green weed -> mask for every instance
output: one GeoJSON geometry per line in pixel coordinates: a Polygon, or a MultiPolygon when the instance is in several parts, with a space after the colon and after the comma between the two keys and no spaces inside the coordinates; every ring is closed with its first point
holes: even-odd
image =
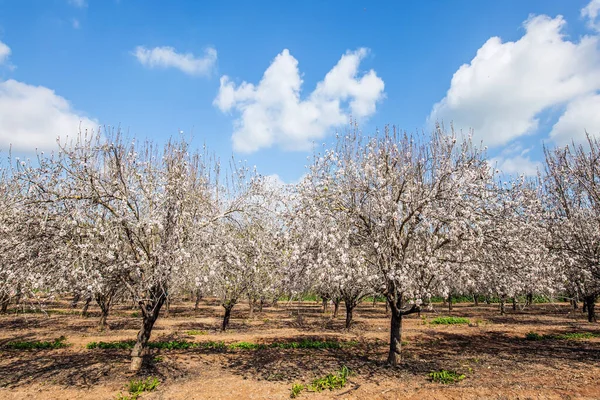
{"type": "Polygon", "coordinates": [[[526,334],[525,339],[534,341],[547,340],[574,340],[589,339],[593,338],[600,337],[600,334],[591,332],[575,332],[559,334],[551,334],[541,335],[533,331],[526,334]]]}
{"type": "Polygon", "coordinates": [[[456,383],[466,378],[464,374],[459,374],[453,371],[442,370],[440,371],[433,371],[429,373],[429,379],[434,382],[445,384],[456,383]]]}
{"type": "Polygon", "coordinates": [[[149,392],[155,390],[158,386],[160,382],[157,378],[150,377],[145,380],[132,380],[129,382],[128,389],[129,395],[125,395],[120,392],[117,396],[117,400],[136,400],[141,394],[145,392],[149,392]]]}
{"type": "Polygon", "coordinates": [[[65,343],[66,337],[62,336],[52,341],[17,341],[9,342],[4,345],[4,348],[8,349],[19,350],[36,350],[57,349],[67,347],[67,343],[65,343]]]}
{"type": "Polygon", "coordinates": [[[316,392],[320,392],[324,390],[333,390],[342,388],[346,385],[348,376],[350,375],[350,370],[346,366],[342,366],[341,370],[336,373],[330,373],[324,377],[315,379],[308,388],[311,391],[316,392]]]}
{"type": "Polygon", "coordinates": [[[305,385],[296,383],[297,384],[293,384],[292,387],[291,391],[290,398],[295,398],[299,396],[303,389],[304,390],[305,389],[305,385]]]}
{"type": "Polygon", "coordinates": [[[430,321],[430,324],[441,325],[466,324],[470,324],[470,320],[466,318],[458,317],[453,317],[447,316],[445,317],[438,317],[430,321]]]}

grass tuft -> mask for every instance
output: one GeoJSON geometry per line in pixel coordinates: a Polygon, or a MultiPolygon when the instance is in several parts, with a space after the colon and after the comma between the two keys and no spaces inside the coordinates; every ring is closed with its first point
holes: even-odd
{"type": "Polygon", "coordinates": [[[469,324],[470,320],[466,318],[458,317],[453,317],[447,316],[445,317],[438,317],[430,321],[430,324],[441,325],[467,324],[469,324]]]}
{"type": "Polygon", "coordinates": [[[63,348],[69,345],[65,343],[66,337],[62,336],[52,341],[14,341],[6,343],[3,347],[7,349],[18,350],[37,350],[56,349],[63,348]]]}
{"type": "Polygon", "coordinates": [[[117,396],[117,400],[136,400],[142,393],[147,392],[154,391],[158,386],[160,382],[156,377],[150,377],[145,380],[131,380],[128,385],[128,389],[129,395],[125,395],[120,392],[117,396]]]}
{"type": "Polygon", "coordinates": [[[464,374],[459,374],[454,371],[440,370],[442,371],[434,371],[430,372],[428,376],[431,381],[439,383],[446,384],[456,383],[466,378],[464,374]]]}

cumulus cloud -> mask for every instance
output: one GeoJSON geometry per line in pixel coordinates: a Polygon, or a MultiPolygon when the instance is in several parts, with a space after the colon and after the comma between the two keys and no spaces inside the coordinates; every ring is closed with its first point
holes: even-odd
{"type": "MultiPolygon", "coordinates": [[[[531,17],[523,23],[525,33],[518,41],[504,42],[498,37],[492,37],[481,47],[469,64],[462,65],[454,74],[447,94],[439,103],[435,104],[429,117],[430,124],[436,120],[453,121],[456,128],[473,128],[475,137],[490,146],[500,146],[522,136],[535,133],[539,126],[539,114],[544,111],[569,107],[570,102],[595,94],[600,88],[600,52],[598,46],[598,36],[584,36],[577,42],[567,40],[562,31],[566,23],[562,16],[553,18],[544,15],[531,17]]],[[[562,134],[555,133],[553,139],[564,139],[562,134]]],[[[590,8],[590,15],[598,10],[590,8]]]]}
{"type": "Polygon", "coordinates": [[[359,64],[368,53],[367,49],[362,48],[353,52],[347,51],[305,99],[301,99],[302,80],[298,67],[298,62],[286,49],[277,55],[265,72],[260,82],[256,85],[244,81],[239,86],[232,82],[228,76],[221,76],[219,93],[212,103],[223,112],[233,112],[238,114],[234,122],[234,131],[232,137],[234,150],[248,153],[276,145],[288,150],[306,150],[310,148],[312,141],[323,138],[329,129],[343,124],[349,121],[350,117],[360,119],[368,117],[376,111],[376,105],[384,96],[384,83],[374,70],[359,75],[359,64]]]}
{"type": "Polygon", "coordinates": [[[172,47],[157,47],[150,49],[143,46],[139,46],[134,50],[133,54],[142,65],[151,68],[176,68],[189,75],[200,76],[205,76],[210,75],[214,68],[217,60],[217,51],[210,47],[206,49],[203,57],[197,57],[190,53],[179,53],[172,47]]]}
{"type": "Polygon", "coordinates": [[[578,98],[569,103],[564,113],[559,119],[553,127],[550,133],[550,137],[552,141],[563,144],[574,140],[578,142],[585,139],[586,132],[590,134],[600,136],[600,95],[596,94],[578,98]]]}
{"type": "Polygon", "coordinates": [[[11,53],[11,49],[4,43],[0,41],[0,65],[6,63],[11,53]]]}
{"type": "Polygon", "coordinates": [[[66,99],[56,94],[53,90],[40,86],[33,86],[13,80],[8,80],[0,83],[0,150],[5,151],[11,146],[14,151],[30,152],[36,149],[45,150],[55,149],[57,137],[73,136],[80,130],[92,130],[98,126],[98,122],[88,118],[74,110],[66,99]]]}
{"type": "Polygon", "coordinates": [[[581,15],[583,18],[587,18],[588,22],[587,23],[590,28],[600,31],[600,21],[597,20],[600,14],[600,0],[591,0],[589,4],[581,10],[581,15]]]}

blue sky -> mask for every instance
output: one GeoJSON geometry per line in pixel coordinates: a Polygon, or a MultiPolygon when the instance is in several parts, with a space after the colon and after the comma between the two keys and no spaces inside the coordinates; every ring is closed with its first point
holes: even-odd
{"type": "Polygon", "coordinates": [[[600,0],[390,1],[223,2],[136,0],[0,0],[0,149],[6,150],[11,142],[17,153],[30,153],[37,147],[51,150],[55,136],[75,133],[79,126],[118,125],[141,138],[149,138],[161,142],[181,130],[225,159],[233,153],[266,175],[276,174],[287,183],[302,176],[312,143],[331,142],[334,132],[343,128],[350,115],[359,119],[362,131],[369,133],[390,123],[409,131],[428,129],[432,120],[453,121],[458,128],[475,128],[475,138],[489,146],[489,153],[504,171],[532,173],[541,158],[541,144],[558,145],[583,138],[583,131],[600,134],[600,49],[598,45],[600,0]]]}

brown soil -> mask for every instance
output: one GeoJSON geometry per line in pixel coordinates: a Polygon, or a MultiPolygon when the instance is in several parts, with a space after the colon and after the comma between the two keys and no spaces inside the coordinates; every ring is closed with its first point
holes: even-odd
{"type": "MultiPolygon", "coordinates": [[[[571,332],[593,332],[600,335],[600,325],[587,323],[580,310],[574,311],[564,304],[539,304],[501,316],[493,304],[474,307],[468,304],[456,305],[451,315],[471,318],[471,325],[434,325],[423,322],[449,313],[439,304],[434,311],[408,317],[404,324],[403,362],[399,368],[389,368],[384,363],[387,353],[388,324],[383,305],[362,304],[355,313],[355,323],[349,332],[344,331],[344,313],[335,319],[321,313],[319,305],[313,302],[282,304],[277,308],[267,308],[249,320],[247,305],[237,305],[233,312],[230,332],[218,332],[222,310],[216,301],[208,300],[194,313],[192,303],[179,303],[171,307],[170,318],[160,317],[151,340],[172,340],[268,343],[297,340],[304,338],[358,341],[357,345],[334,349],[276,349],[215,351],[202,349],[153,351],[153,357],[160,357],[141,375],[157,377],[161,382],[156,391],[142,394],[141,399],[288,399],[293,383],[309,383],[314,379],[348,366],[354,373],[343,389],[318,393],[301,392],[301,399],[600,399],[600,339],[528,341],[524,339],[526,333],[553,334],[571,332]],[[445,385],[428,381],[428,372],[441,369],[457,371],[467,376],[461,383],[445,385]],[[188,336],[188,330],[205,330],[207,335],[188,336]]],[[[98,308],[92,308],[90,317],[82,318],[70,309],[66,300],[47,307],[48,315],[37,313],[0,315],[0,399],[116,399],[134,377],[128,370],[129,350],[85,349],[88,342],[134,339],[140,322],[133,310],[124,306],[116,307],[109,319],[110,331],[97,331],[98,308]],[[11,340],[52,340],[65,335],[70,347],[53,350],[9,350],[2,347],[11,340]]]]}

